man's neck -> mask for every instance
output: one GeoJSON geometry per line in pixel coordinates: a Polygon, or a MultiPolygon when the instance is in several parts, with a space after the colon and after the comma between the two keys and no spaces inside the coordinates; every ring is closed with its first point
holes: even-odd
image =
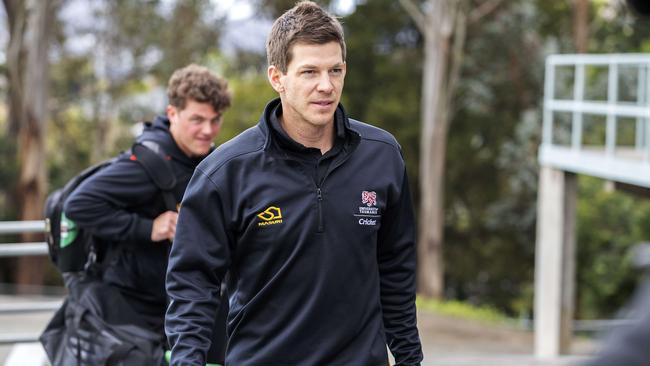
{"type": "Polygon", "coordinates": [[[317,148],[324,154],[332,148],[334,139],[334,121],[321,127],[312,125],[303,121],[298,120],[288,119],[283,115],[278,118],[279,119],[281,126],[290,138],[306,147],[317,148]]]}

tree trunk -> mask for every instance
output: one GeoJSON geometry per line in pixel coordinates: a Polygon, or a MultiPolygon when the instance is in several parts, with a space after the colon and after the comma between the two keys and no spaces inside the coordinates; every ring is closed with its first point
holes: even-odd
{"type": "Polygon", "coordinates": [[[420,145],[420,203],[418,241],[418,289],[421,294],[438,299],[443,297],[444,289],[444,260],[443,253],[444,231],[444,192],[447,137],[449,113],[454,84],[460,68],[455,63],[459,61],[455,57],[455,43],[462,40],[453,38],[458,19],[460,1],[435,0],[431,3],[426,17],[425,54],[422,91],[422,131],[420,145]]]}
{"type": "Polygon", "coordinates": [[[444,231],[444,191],[447,136],[449,122],[453,109],[453,95],[459,78],[464,51],[467,24],[476,22],[496,10],[504,0],[486,0],[467,14],[467,2],[463,0],[430,0],[422,6],[411,0],[398,0],[412,18],[423,36],[425,42],[421,108],[422,130],[420,144],[420,202],[418,240],[418,292],[425,296],[439,299],[443,297],[444,289],[444,258],[443,253],[444,231]]]}
{"type": "MultiPolygon", "coordinates": [[[[7,57],[7,62],[10,78],[10,108],[11,124],[17,126],[18,155],[20,170],[17,195],[20,203],[20,220],[33,220],[42,219],[43,202],[46,190],[46,181],[44,139],[47,107],[48,73],[48,49],[50,29],[54,13],[54,0],[39,0],[23,1],[5,0],[4,4],[8,14],[11,38],[7,57]]],[[[42,283],[43,278],[45,258],[23,257],[18,259],[18,269],[16,281],[18,285],[33,285],[42,283]]],[[[43,235],[23,235],[23,241],[42,241],[43,235]]]]}
{"type": "MultiPolygon", "coordinates": [[[[96,66],[96,75],[97,79],[94,102],[94,118],[96,124],[93,148],[91,152],[91,162],[96,163],[107,158],[109,147],[113,145],[112,134],[111,111],[115,111],[111,90],[111,82],[108,77],[108,71],[110,60],[110,54],[109,49],[111,49],[109,38],[106,32],[101,32],[97,34],[98,42],[94,56],[94,62],[96,66]]],[[[102,16],[108,17],[109,13],[102,16]]]]}
{"type": "MultiPolygon", "coordinates": [[[[112,132],[112,127],[110,111],[108,104],[112,102],[110,94],[105,88],[100,88],[97,92],[94,108],[94,118],[96,122],[93,148],[91,152],[91,162],[96,163],[106,159],[109,152],[109,147],[113,145],[112,132]]],[[[102,79],[100,75],[100,81],[109,82],[105,79],[102,79]]]]}
{"type": "Polygon", "coordinates": [[[23,47],[25,29],[26,27],[26,10],[20,0],[4,0],[5,9],[7,14],[10,38],[7,48],[7,71],[9,84],[8,97],[8,104],[9,108],[8,115],[8,132],[15,142],[20,126],[20,118],[22,106],[22,78],[25,55],[23,47]]]}
{"type": "Polygon", "coordinates": [[[574,0],[573,18],[574,30],[574,38],[575,48],[577,53],[586,53],[588,50],[588,36],[589,30],[588,21],[589,0],[574,0]]]}

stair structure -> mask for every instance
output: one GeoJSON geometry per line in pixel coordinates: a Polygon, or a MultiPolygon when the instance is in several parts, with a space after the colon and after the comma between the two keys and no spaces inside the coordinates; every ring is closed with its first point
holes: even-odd
{"type": "Polygon", "coordinates": [[[576,173],[592,176],[611,182],[611,186],[650,196],[650,54],[616,54],[598,55],[583,54],[579,55],[551,55],[546,60],[542,143],[539,149],[540,174],[539,179],[535,275],[535,354],[537,358],[554,358],[569,352],[574,309],[576,236],[575,232],[576,188],[576,173]]]}

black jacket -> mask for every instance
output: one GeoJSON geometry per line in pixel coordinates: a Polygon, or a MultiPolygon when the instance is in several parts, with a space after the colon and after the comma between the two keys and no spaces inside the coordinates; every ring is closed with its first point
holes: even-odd
{"type": "Polygon", "coordinates": [[[385,366],[387,362],[386,343],[400,365],[420,365],[422,354],[416,323],[415,298],[415,240],[413,211],[404,164],[397,141],[387,132],[360,122],[347,119],[342,108],[337,109],[336,118],[342,119],[347,141],[331,163],[321,183],[278,144],[270,130],[269,115],[280,102],[276,99],[267,106],[259,124],[220,147],[200,164],[191,180],[182,204],[176,238],[172,247],[167,277],[167,290],[171,300],[166,317],[166,331],[173,348],[172,365],[203,365],[209,337],[210,323],[219,304],[219,285],[227,270],[231,309],[228,324],[229,340],[226,365],[314,365],[385,366]]]}
{"type": "MultiPolygon", "coordinates": [[[[155,243],[150,240],[153,220],[159,215],[166,211],[162,194],[138,162],[130,160],[130,152],[120,154],[117,161],[83,182],[65,202],[64,211],[67,217],[111,246],[110,250],[121,251],[104,274],[104,281],[117,286],[133,297],[151,304],[151,313],[164,314],[166,303],[164,280],[170,243],[167,241],[155,243]]],[[[137,141],[153,141],[161,147],[162,152],[170,158],[172,168],[177,181],[174,192],[178,203],[181,199],[185,189],[194,169],[201,159],[193,159],[184,154],[175,143],[169,131],[169,120],[161,116],[156,118],[152,124],[147,125],[137,141]]]]}

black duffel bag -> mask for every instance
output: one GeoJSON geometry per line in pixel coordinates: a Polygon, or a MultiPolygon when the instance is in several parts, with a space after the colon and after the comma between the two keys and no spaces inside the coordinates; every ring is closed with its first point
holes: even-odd
{"type": "Polygon", "coordinates": [[[160,335],[145,328],[143,324],[139,324],[139,317],[123,299],[118,290],[99,281],[82,281],[76,285],[49,323],[39,339],[44,347],[52,366],[122,366],[165,365],[163,348],[164,342],[160,335]]]}

